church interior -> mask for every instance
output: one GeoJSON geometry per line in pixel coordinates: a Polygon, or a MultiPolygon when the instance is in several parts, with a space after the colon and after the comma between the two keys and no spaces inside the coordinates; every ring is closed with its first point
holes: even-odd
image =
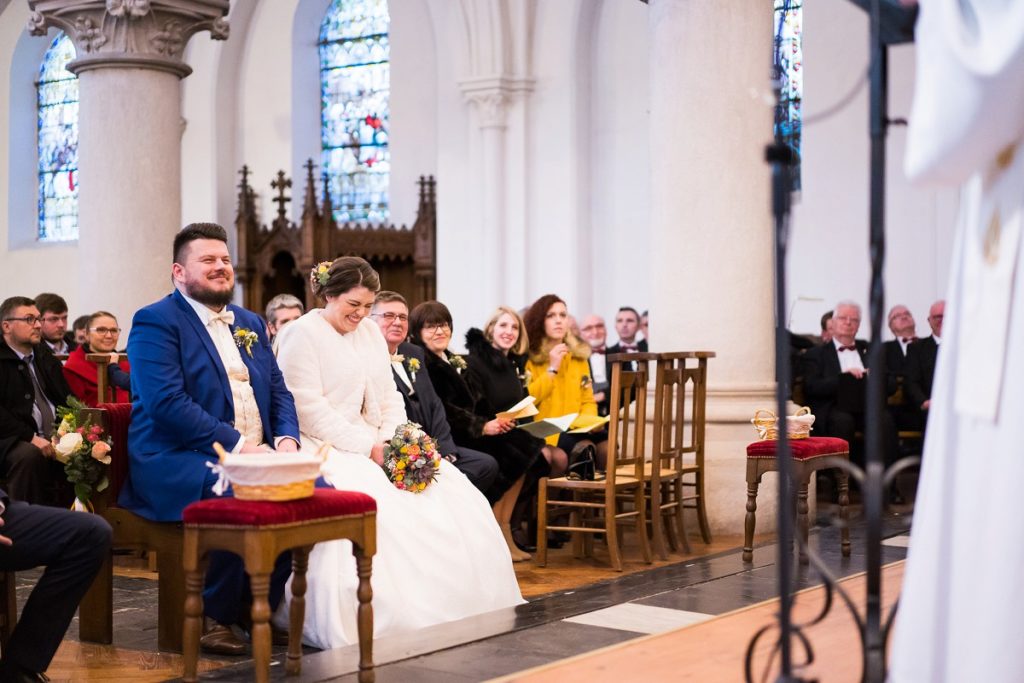
{"type": "MultiPolygon", "coordinates": [[[[56,291],[66,300],[68,319],[109,310],[120,324],[120,351],[132,334],[134,314],[173,291],[168,263],[176,233],[190,223],[216,223],[225,228],[236,275],[233,304],[262,315],[273,296],[290,293],[309,310],[319,306],[308,275],[320,262],[347,255],[363,257],[379,273],[382,289],[403,293],[409,308],[437,299],[451,311],[451,350],[464,354],[467,329],[482,328],[497,305],[523,311],[544,294],[555,292],[579,325],[590,315],[604,318],[610,346],[623,308],[643,314],[643,372],[629,372],[636,413],[621,426],[643,450],[636,472],[647,479],[665,424],[663,373],[680,372],[679,452],[696,498],[666,516],[653,503],[643,530],[620,523],[621,556],[612,532],[558,543],[514,567],[524,604],[426,628],[372,638],[372,672],[363,642],[322,650],[274,642],[268,679],[303,681],[774,680],[794,666],[802,680],[874,680],[861,615],[871,595],[885,616],[900,597],[918,486],[917,465],[894,476],[901,495],[877,502],[864,483],[818,470],[814,460],[800,460],[793,515],[780,527],[776,442],[755,430],[757,414],[777,412],[777,329],[802,340],[788,361],[799,378],[804,350],[834,337],[821,316],[854,303],[860,315],[851,337],[901,344],[889,309],[902,304],[913,317],[910,336],[928,337],[933,309],[952,288],[956,227],[964,205],[960,187],[913,184],[903,171],[920,45],[909,39],[885,48],[888,120],[884,149],[885,298],[880,319],[872,314],[872,33],[870,0],[106,0],[0,0],[0,279],[4,298],[56,291]],[[783,191],[789,196],[783,308],[779,309],[772,174],[764,149],[778,137],[797,157],[783,191]],[[781,647],[777,620],[781,603],[802,635],[781,647]],[[789,575],[791,594],[780,594],[779,574],[789,575]]],[[[191,681],[180,624],[191,607],[164,603],[184,596],[179,527],[171,547],[149,538],[113,552],[106,601],[88,595],[45,673],[52,681],[191,681]]],[[[241,657],[200,653],[198,680],[268,680],[255,645],[241,657]]],[[[0,635],[8,634],[43,570],[7,572],[0,635]]],[[[813,453],[858,460],[883,437],[861,422],[849,443],[813,453]]],[[[925,429],[921,422],[892,428],[900,456],[921,456],[925,429]]],[[[789,407],[813,403],[813,383],[800,378],[789,407]]],[[[879,1],[909,11],[916,2],[879,1]]]]}

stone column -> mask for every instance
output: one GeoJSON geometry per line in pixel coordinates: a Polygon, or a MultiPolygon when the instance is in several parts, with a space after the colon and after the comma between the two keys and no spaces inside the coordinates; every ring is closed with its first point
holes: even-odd
{"type": "MultiPolygon", "coordinates": [[[[658,350],[713,350],[719,355],[709,362],[707,473],[708,510],[713,534],[742,534],[745,509],[745,445],[755,437],[749,421],[756,409],[774,407],[773,239],[770,212],[770,171],[763,159],[765,145],[772,139],[773,111],[771,103],[772,3],[747,0],[696,2],[689,0],[650,0],[649,36],[651,85],[651,200],[652,240],[649,275],[652,279],[651,332],[658,350]]],[[[764,480],[758,500],[758,532],[774,529],[776,479],[771,474],[764,480]]]]}
{"type": "Polygon", "coordinates": [[[227,39],[228,0],[107,0],[105,4],[87,0],[28,0],[32,13],[28,27],[34,35],[45,35],[47,27],[57,26],[73,39],[78,55],[68,68],[79,77],[79,167],[82,184],[79,200],[79,299],[89,309],[110,309],[127,329],[136,310],[160,298],[170,290],[171,244],[181,222],[181,138],[184,122],[181,116],[180,80],[192,71],[181,59],[186,42],[198,31],[209,30],[214,39],[227,39]]]}

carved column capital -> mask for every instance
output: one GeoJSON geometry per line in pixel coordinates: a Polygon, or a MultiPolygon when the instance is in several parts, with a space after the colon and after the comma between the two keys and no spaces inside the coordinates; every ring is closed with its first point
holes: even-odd
{"type": "Polygon", "coordinates": [[[230,0],[34,0],[27,0],[31,11],[28,28],[32,35],[44,35],[49,27],[54,26],[64,31],[74,42],[79,57],[67,67],[75,74],[94,68],[119,67],[146,68],[167,71],[184,78],[192,69],[182,61],[184,47],[193,34],[208,29],[213,39],[222,40],[228,38],[229,28],[226,17],[230,0]]]}
{"type": "Polygon", "coordinates": [[[480,128],[505,128],[508,110],[513,100],[521,94],[531,91],[533,86],[533,79],[513,79],[501,77],[479,78],[462,80],[459,84],[466,101],[475,107],[480,114],[480,128]]]}

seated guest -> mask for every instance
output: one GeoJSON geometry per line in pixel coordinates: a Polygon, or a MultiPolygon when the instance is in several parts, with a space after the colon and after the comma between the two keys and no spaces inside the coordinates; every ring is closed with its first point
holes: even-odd
{"type": "Polygon", "coordinates": [[[921,420],[920,409],[906,400],[906,391],[905,380],[907,357],[907,351],[912,342],[917,341],[915,320],[905,305],[897,305],[892,307],[888,314],[888,325],[895,338],[883,344],[890,385],[896,387],[902,386],[904,401],[899,405],[891,405],[890,408],[898,429],[917,430],[921,429],[921,420]]]}
{"type": "Polygon", "coordinates": [[[111,361],[107,368],[108,384],[114,389],[113,402],[118,403],[130,402],[130,367],[127,360],[120,361],[116,351],[120,330],[116,318],[108,312],[100,311],[90,315],[88,324],[89,336],[88,343],[74,350],[64,365],[63,372],[72,393],[88,406],[93,407],[108,401],[108,397],[98,398],[97,364],[86,359],[86,355],[92,353],[111,354],[111,361]]]}
{"type": "Polygon", "coordinates": [[[592,380],[592,388],[598,407],[598,414],[604,416],[608,415],[610,399],[608,391],[610,387],[610,374],[606,359],[607,350],[606,346],[607,332],[604,319],[598,315],[592,314],[584,318],[581,330],[582,338],[587,342],[591,350],[589,360],[590,376],[592,380]]]}
{"type": "Polygon", "coordinates": [[[88,333],[89,315],[83,315],[75,319],[72,328],[74,343],[80,346],[88,342],[88,333]]]}
{"type": "Polygon", "coordinates": [[[61,365],[42,341],[40,313],[32,300],[25,297],[12,297],[0,303],[0,323],[3,333],[3,342],[0,346],[0,464],[0,470],[6,480],[6,489],[11,499],[36,504],[65,506],[71,503],[71,495],[61,464],[55,460],[51,439],[55,427],[56,407],[65,404],[71,392],[62,373],[61,365]]]}
{"type": "Polygon", "coordinates": [[[276,348],[276,338],[282,328],[302,316],[304,312],[304,305],[298,298],[290,294],[279,294],[271,299],[268,303],[265,310],[267,323],[268,335],[272,344],[276,348]]]}
{"type": "Polygon", "coordinates": [[[641,315],[640,322],[640,332],[642,335],[643,341],[647,342],[648,348],[650,344],[649,329],[649,311],[645,310],[641,315]]]}
{"type": "Polygon", "coordinates": [[[833,335],[833,312],[831,310],[822,315],[820,321],[821,339],[821,343],[824,344],[832,341],[833,335]]]}
{"type": "Polygon", "coordinates": [[[412,341],[424,349],[425,368],[441,401],[456,444],[464,444],[492,455],[498,463],[502,476],[495,482],[489,498],[504,539],[514,562],[529,560],[531,556],[517,548],[511,534],[510,521],[512,510],[522,487],[524,474],[540,454],[540,448],[529,435],[514,429],[514,421],[496,417],[496,409],[467,382],[468,366],[466,359],[447,350],[451,339],[452,319],[447,306],[435,300],[418,304],[411,313],[409,323],[412,341]]]}
{"type": "Polygon", "coordinates": [[[68,331],[68,307],[66,302],[61,296],[51,293],[42,293],[36,297],[35,304],[42,319],[42,339],[54,355],[67,356],[77,347],[74,337],[74,333],[68,331]]]}
{"type": "Polygon", "coordinates": [[[945,301],[941,300],[934,303],[929,310],[928,322],[933,334],[911,344],[909,348],[905,389],[908,402],[926,412],[930,407],[930,398],[934,374],[941,338],[945,301]]]}
{"type": "MultiPolygon", "coordinates": [[[[567,325],[567,311],[565,303],[553,293],[541,297],[530,306],[524,318],[529,345],[529,356],[526,367],[530,376],[529,393],[536,398],[537,420],[577,413],[584,415],[597,415],[597,405],[593,394],[589,363],[590,347],[573,335],[567,325]]],[[[599,431],[582,434],[570,434],[565,432],[547,437],[547,443],[571,454],[570,461],[586,448],[594,448],[598,469],[604,470],[607,457],[607,431],[599,431]]]]}
{"type": "Polygon", "coordinates": [[[640,329],[640,317],[636,309],[625,305],[618,310],[615,320],[615,326],[619,339],[617,343],[607,350],[608,355],[619,353],[638,352],[647,352],[649,347],[646,339],[637,339],[637,335],[640,329]]]}
{"type": "Polygon", "coordinates": [[[442,455],[451,461],[470,481],[479,490],[487,496],[490,503],[494,503],[492,488],[499,471],[498,464],[492,456],[455,443],[447,419],[444,406],[434,389],[426,369],[423,348],[407,342],[409,323],[408,306],[403,296],[395,292],[383,291],[376,294],[371,316],[380,327],[391,355],[392,372],[396,386],[403,397],[408,418],[422,427],[437,443],[442,455]]]}
{"type": "MultiPolygon", "coordinates": [[[[867,342],[855,339],[862,318],[859,305],[850,301],[843,301],[836,306],[833,318],[833,337],[831,341],[809,350],[803,354],[805,395],[816,418],[813,433],[819,436],[832,436],[844,439],[852,444],[856,433],[864,429],[864,402],[866,378],[868,373],[867,342]]],[[[882,410],[881,423],[884,462],[889,465],[897,455],[897,434],[889,411],[882,410]]],[[[899,502],[900,497],[894,488],[893,502],[899,502]]]]}
{"type": "Polygon", "coordinates": [[[0,663],[0,682],[48,681],[44,674],[61,643],[80,602],[109,553],[112,533],[109,525],[101,516],[13,501],[0,489],[0,571],[21,571],[38,567],[45,567],[27,600],[8,643],[4,646],[0,663]]]}

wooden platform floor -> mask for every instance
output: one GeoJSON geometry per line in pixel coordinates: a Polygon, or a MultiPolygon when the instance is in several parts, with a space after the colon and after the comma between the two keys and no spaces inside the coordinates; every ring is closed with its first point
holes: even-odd
{"type": "MultiPolygon", "coordinates": [[[[764,626],[774,624],[779,600],[771,600],[691,626],[664,633],[637,639],[494,680],[511,683],[593,683],[597,681],[744,681],[744,650],[754,634],[764,626]]],[[[804,679],[842,683],[859,681],[861,677],[860,647],[853,646],[859,639],[854,619],[843,605],[835,604],[822,622],[806,630],[806,634],[814,647],[815,662],[797,672],[804,679]]],[[[820,611],[825,599],[824,587],[816,587],[798,593],[793,614],[796,622],[811,620],[820,611]]],[[[756,652],[753,670],[755,680],[776,680],[778,662],[770,654],[775,640],[763,637],[756,652]]],[[[883,616],[898,598],[905,563],[901,561],[883,567],[883,616]]],[[[859,574],[840,581],[856,604],[863,605],[866,586],[866,575],[859,574]]]]}
{"type": "MultiPolygon", "coordinates": [[[[103,682],[126,681],[146,683],[180,677],[182,673],[181,655],[158,652],[155,643],[156,609],[156,574],[148,570],[145,561],[119,556],[115,570],[116,577],[152,583],[135,592],[141,593],[140,600],[148,600],[151,607],[143,616],[145,624],[124,623],[124,618],[115,613],[115,645],[100,645],[77,642],[77,620],[73,622],[67,638],[58,651],[47,672],[52,681],[84,681],[103,682]],[[116,642],[124,639],[123,628],[140,628],[152,633],[151,646],[117,647],[116,642]]],[[[516,563],[515,568],[522,593],[528,599],[551,593],[569,591],[588,585],[615,579],[652,568],[685,562],[734,549],[742,546],[742,538],[738,536],[715,537],[712,544],[705,545],[698,534],[690,534],[691,553],[671,552],[668,560],[654,560],[653,565],[641,561],[637,541],[628,533],[625,540],[623,573],[609,569],[605,547],[599,543],[595,544],[594,558],[574,559],[569,546],[549,551],[548,566],[541,568],[533,562],[516,563]]],[[[246,658],[204,658],[200,659],[200,671],[208,671],[243,662],[246,658]]],[[[21,603],[26,599],[31,586],[20,583],[19,596],[21,603]]],[[[766,535],[757,537],[759,542],[771,538],[766,535]]],[[[138,642],[138,633],[133,633],[133,639],[138,642]]]]}

